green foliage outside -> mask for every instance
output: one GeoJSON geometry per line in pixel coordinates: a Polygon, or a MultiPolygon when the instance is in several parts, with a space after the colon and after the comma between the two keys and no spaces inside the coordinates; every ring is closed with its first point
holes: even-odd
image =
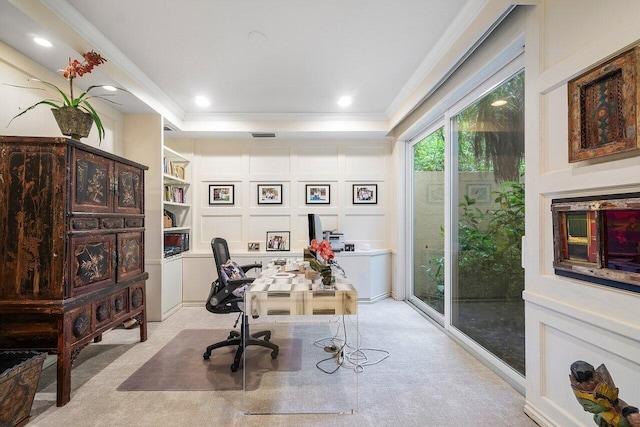
{"type": "MultiPolygon", "coordinates": [[[[524,234],[524,183],[520,182],[524,173],[524,72],[521,72],[483,98],[471,105],[456,117],[458,150],[458,172],[488,171],[493,172],[495,181],[500,184],[498,190],[492,192],[494,204],[490,208],[482,209],[476,204],[476,200],[467,196],[459,206],[457,266],[457,282],[461,286],[454,286],[454,299],[497,299],[520,300],[524,281],[524,271],[521,266],[521,238],[524,234]],[[497,99],[507,101],[504,105],[497,107],[493,105],[497,99]]],[[[414,147],[414,171],[445,171],[444,150],[445,145],[444,128],[440,128],[414,147]]],[[[422,267],[428,277],[429,289],[423,297],[432,306],[444,297],[444,257],[435,257],[422,267]]]]}

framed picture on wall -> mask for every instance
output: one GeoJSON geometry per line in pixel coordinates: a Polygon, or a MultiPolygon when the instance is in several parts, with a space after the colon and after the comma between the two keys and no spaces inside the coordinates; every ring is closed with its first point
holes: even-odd
{"type": "Polygon", "coordinates": [[[330,204],[330,185],[326,184],[306,184],[306,204],[330,204]]]}
{"type": "Polygon", "coordinates": [[[249,242],[248,245],[247,250],[250,252],[256,252],[260,251],[260,243],[258,242],[249,242]]]}
{"type": "Polygon", "coordinates": [[[257,187],[257,200],[258,204],[282,204],[282,184],[258,184],[257,187]]]}
{"type": "Polygon", "coordinates": [[[377,184],[353,184],[353,204],[377,204],[377,184]]]}
{"type": "Polygon", "coordinates": [[[571,163],[640,149],[640,116],[638,110],[640,106],[640,99],[637,95],[639,78],[637,74],[640,52],[640,45],[633,48],[571,80],[567,83],[569,116],[569,162],[571,163]]]}
{"type": "Polygon", "coordinates": [[[290,231],[268,231],[266,234],[266,251],[290,251],[290,231]]]}
{"type": "Polygon", "coordinates": [[[234,205],[234,185],[209,185],[209,205],[234,205]]]}

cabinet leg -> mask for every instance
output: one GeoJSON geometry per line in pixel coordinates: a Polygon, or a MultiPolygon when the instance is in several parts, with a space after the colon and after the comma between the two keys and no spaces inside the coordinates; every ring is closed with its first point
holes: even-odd
{"type": "Polygon", "coordinates": [[[146,314],[146,310],[143,310],[140,314],[136,316],[136,320],[137,320],[140,326],[140,342],[143,342],[147,340],[147,327],[146,314]]]}
{"type": "Polygon", "coordinates": [[[70,401],[71,383],[70,385],[71,365],[71,353],[70,349],[66,348],[58,351],[57,360],[57,406],[60,407],[65,405],[70,401]]]}

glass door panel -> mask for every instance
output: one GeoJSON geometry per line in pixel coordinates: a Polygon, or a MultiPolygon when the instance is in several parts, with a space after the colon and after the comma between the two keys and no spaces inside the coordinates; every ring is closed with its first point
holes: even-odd
{"type": "Polygon", "coordinates": [[[524,375],[524,303],[521,295],[524,288],[524,271],[521,266],[521,239],[524,234],[524,72],[520,72],[472,104],[452,118],[453,141],[457,146],[457,207],[454,211],[453,229],[454,245],[451,302],[451,321],[452,325],[517,371],[524,375]]]}
{"type": "Polygon", "coordinates": [[[444,258],[444,217],[445,213],[444,182],[445,151],[444,128],[440,127],[421,140],[413,146],[413,292],[413,296],[440,314],[444,314],[445,295],[444,258]]]}

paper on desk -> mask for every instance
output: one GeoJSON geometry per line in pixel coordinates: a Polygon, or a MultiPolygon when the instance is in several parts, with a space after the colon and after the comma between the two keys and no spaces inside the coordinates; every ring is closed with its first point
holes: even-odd
{"type": "Polygon", "coordinates": [[[276,283],[272,283],[268,288],[269,293],[270,292],[290,292],[292,288],[292,284],[289,282],[285,282],[281,283],[277,282],[276,283]]]}

